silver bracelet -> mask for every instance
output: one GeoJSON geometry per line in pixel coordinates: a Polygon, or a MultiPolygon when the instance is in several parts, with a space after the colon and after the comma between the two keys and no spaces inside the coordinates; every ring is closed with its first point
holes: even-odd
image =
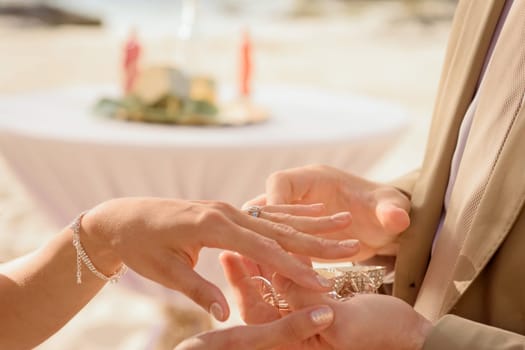
{"type": "Polygon", "coordinates": [[[123,263],[122,266],[116,273],[110,276],[105,275],[96,269],[91,260],[84,249],[80,241],[80,231],[81,221],[83,217],[87,212],[82,212],[72,223],[70,227],[73,232],[73,239],[72,243],[76,250],[76,278],[77,284],[82,284],[82,263],[98,278],[107,282],[113,283],[117,283],[127,270],[127,266],[123,263]]]}

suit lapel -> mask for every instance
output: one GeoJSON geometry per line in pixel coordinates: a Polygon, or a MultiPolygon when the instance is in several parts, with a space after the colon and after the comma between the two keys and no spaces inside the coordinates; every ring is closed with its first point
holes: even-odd
{"type": "Polygon", "coordinates": [[[400,239],[400,248],[396,264],[396,280],[393,294],[412,304],[414,303],[424,278],[434,235],[439,221],[450,168],[451,160],[457,140],[459,126],[474,94],[476,86],[491,39],[504,3],[500,0],[464,0],[459,3],[455,16],[439,89],[426,153],[420,177],[414,188],[412,195],[412,224],[400,239]]]}
{"type": "Polygon", "coordinates": [[[506,237],[523,206],[525,181],[523,148],[525,144],[523,137],[525,130],[523,99],[525,88],[525,78],[520,74],[525,68],[523,57],[525,53],[522,40],[525,32],[521,14],[525,11],[525,3],[515,3],[502,31],[491,63],[479,92],[479,103],[468,138],[464,156],[461,162],[458,176],[450,202],[460,208],[451,214],[461,213],[458,221],[453,216],[451,222],[455,222],[454,231],[465,232],[464,241],[455,243],[459,246],[458,255],[451,257],[455,263],[450,275],[440,314],[447,313],[486,265],[506,237]]]}
{"type": "MultiPolygon", "coordinates": [[[[441,315],[449,312],[463,294],[487,264],[507,236],[523,207],[525,200],[525,174],[524,170],[525,156],[523,150],[525,146],[525,111],[522,107],[509,134],[480,202],[477,210],[472,220],[471,228],[468,232],[456,262],[450,283],[446,287],[446,292],[440,312],[441,315]]],[[[467,164],[472,171],[475,171],[475,164],[467,164]]]]}

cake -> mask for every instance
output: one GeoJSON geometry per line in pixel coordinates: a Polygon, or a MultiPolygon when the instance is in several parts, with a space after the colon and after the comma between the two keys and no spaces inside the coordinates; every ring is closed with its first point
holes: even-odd
{"type": "Polygon", "coordinates": [[[239,125],[260,122],[266,120],[268,115],[266,111],[252,104],[249,98],[243,97],[227,102],[218,102],[216,83],[212,78],[204,76],[191,76],[176,68],[156,66],[141,70],[129,91],[122,97],[118,99],[104,98],[99,101],[96,108],[98,112],[106,116],[124,120],[157,123],[191,125],[239,125]]]}

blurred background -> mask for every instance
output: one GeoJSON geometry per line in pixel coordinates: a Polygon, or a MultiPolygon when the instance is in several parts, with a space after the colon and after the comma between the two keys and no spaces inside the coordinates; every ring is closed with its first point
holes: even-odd
{"type": "MultiPolygon", "coordinates": [[[[255,91],[258,84],[314,87],[329,94],[358,94],[397,106],[405,112],[408,121],[396,141],[385,149],[380,159],[361,174],[379,180],[392,178],[417,166],[422,157],[446,42],[456,1],[438,0],[206,0],[195,1],[167,0],[145,0],[7,1],[0,1],[0,96],[6,96],[87,84],[120,85],[123,48],[131,30],[136,31],[143,52],[141,63],[176,62],[181,38],[184,34],[183,5],[196,7],[194,20],[190,19],[192,60],[186,69],[211,76],[221,83],[236,84],[238,77],[238,54],[243,32],[249,29],[253,50],[253,84],[255,91]]],[[[168,318],[165,307],[146,295],[118,286],[109,286],[60,332],[42,345],[38,349],[155,349],[171,348],[159,341],[168,318]]],[[[0,261],[4,261],[34,249],[59,229],[40,210],[0,153],[0,261]]],[[[240,322],[234,316],[230,324],[240,322]]],[[[177,320],[179,328],[186,321],[177,320]]]]}

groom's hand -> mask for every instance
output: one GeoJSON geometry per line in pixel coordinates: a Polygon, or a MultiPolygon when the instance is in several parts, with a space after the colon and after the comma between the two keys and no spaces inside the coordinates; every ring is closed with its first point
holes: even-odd
{"type": "Polygon", "coordinates": [[[318,348],[315,345],[316,339],[315,335],[327,328],[332,323],[334,314],[331,308],[327,306],[316,306],[306,308],[274,321],[267,323],[257,325],[241,326],[220,330],[212,331],[200,334],[181,343],[175,350],[191,350],[252,349],[256,350],[271,349],[304,349],[306,344],[303,343],[308,341],[308,348],[318,348]]]}
{"type": "MultiPolygon", "coordinates": [[[[432,326],[430,322],[420,315],[409,305],[400,299],[390,296],[375,294],[368,294],[358,295],[346,301],[336,301],[325,293],[321,293],[301,287],[283,276],[276,275],[271,282],[278,292],[287,302],[290,308],[294,313],[316,305],[328,305],[333,311],[335,316],[331,325],[320,332],[314,337],[300,343],[302,349],[351,349],[376,350],[380,349],[401,350],[419,350],[432,326]]],[[[230,252],[226,252],[221,255],[221,262],[225,270],[227,278],[237,299],[240,312],[245,322],[249,324],[262,324],[282,318],[282,313],[262,299],[257,283],[251,277],[258,274],[257,266],[247,258],[230,252]]]]}
{"type": "Polygon", "coordinates": [[[333,309],[335,316],[332,325],[320,333],[319,338],[327,344],[329,349],[350,349],[373,350],[387,349],[392,350],[418,350],[422,349],[427,336],[432,328],[431,322],[418,313],[407,303],[392,296],[376,294],[359,294],[346,301],[336,301],[324,294],[303,288],[287,278],[277,275],[272,282],[277,291],[287,300],[291,309],[295,310],[321,303],[328,305],[333,309]]]}
{"type": "Polygon", "coordinates": [[[410,208],[410,200],[399,190],[391,186],[369,181],[331,167],[315,165],[285,170],[274,173],[266,180],[266,193],[250,201],[246,205],[324,203],[326,210],[323,215],[335,213],[342,211],[349,211],[352,215],[352,225],[334,234],[326,237],[343,239],[352,238],[360,240],[361,244],[360,253],[353,257],[354,262],[364,260],[376,254],[395,255],[397,250],[396,240],[399,234],[407,229],[410,224],[409,212],[410,208]]]}

